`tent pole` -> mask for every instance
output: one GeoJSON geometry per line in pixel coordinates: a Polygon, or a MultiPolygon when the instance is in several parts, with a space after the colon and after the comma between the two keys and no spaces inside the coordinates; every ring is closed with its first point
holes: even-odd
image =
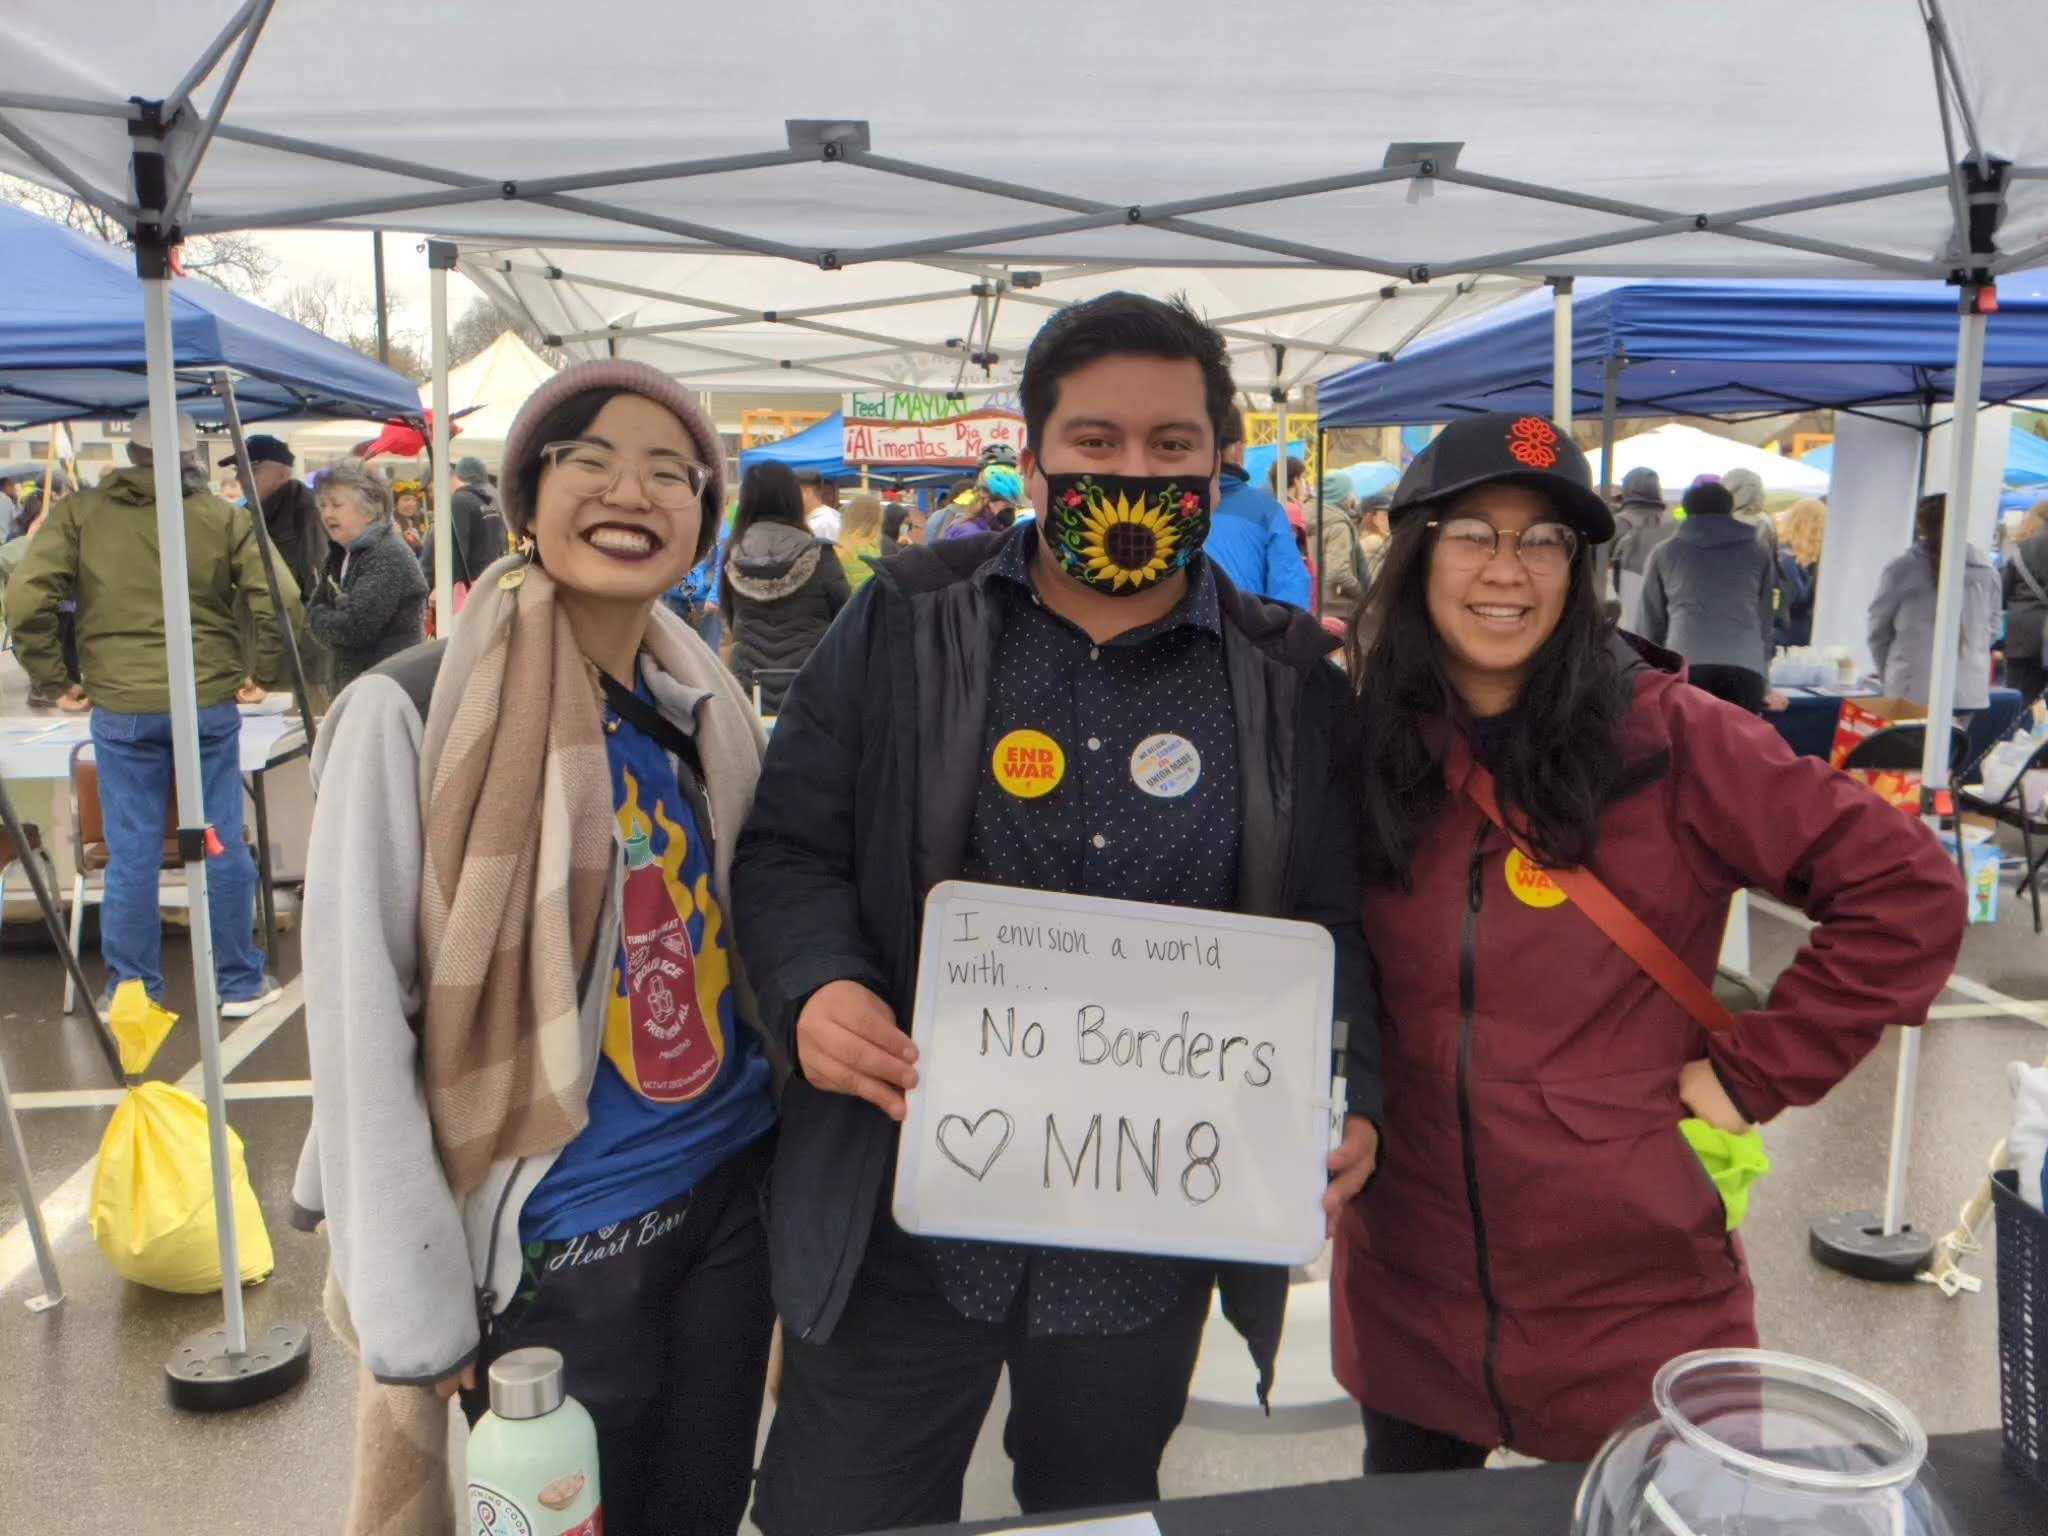
{"type": "MultiPolygon", "coordinates": [[[[231,378],[227,370],[219,370],[215,376],[235,457],[237,474],[244,488],[277,622],[308,748],[316,740],[309,690],[288,607],[284,601],[278,579],[274,549],[260,501],[256,494],[254,475],[231,378]]],[[[302,602],[309,600],[309,594],[300,594],[302,602]]]]}
{"type": "MultiPolygon", "coordinates": [[[[155,447],[153,459],[180,851],[187,882],[191,957],[223,1304],[224,1326],[189,1337],[166,1365],[167,1394],[173,1406],[197,1410],[230,1409],[269,1399],[303,1379],[310,1365],[310,1335],[302,1325],[273,1323],[258,1351],[249,1350],[235,1216],[209,902],[208,842],[214,838],[204,807],[182,479],[170,311],[170,245],[160,238],[137,241],[136,254],[143,292],[150,426],[155,447]]],[[[248,856],[239,846],[229,856],[248,856]]]]}
{"type": "Polygon", "coordinates": [[[211,1172],[223,1283],[226,1353],[246,1354],[247,1338],[240,1284],[219,1035],[219,1002],[215,980],[206,843],[210,832],[203,799],[181,463],[173,370],[167,247],[137,248],[142,269],[149,407],[167,650],[167,665],[179,836],[189,895],[190,949],[208,1121],[211,1172]],[[152,254],[162,267],[151,274],[152,254]]]}
{"type": "Polygon", "coordinates": [[[1326,582],[1320,565],[1324,557],[1325,506],[1324,485],[1327,470],[1326,437],[1318,422],[1316,438],[1315,471],[1316,496],[1315,547],[1317,562],[1312,600],[1312,611],[1319,620],[1324,613],[1324,593],[1326,582]]]}
{"type": "Polygon", "coordinates": [[[1602,454],[1601,493],[1603,499],[1610,498],[1613,484],[1613,451],[1614,445],[1618,379],[1624,365],[1621,358],[1610,356],[1603,361],[1603,385],[1601,427],[1601,450],[1602,454]]]}
{"type": "MultiPolygon", "coordinates": [[[[60,1276],[32,1182],[32,1175],[17,1115],[14,1108],[4,1066],[0,1062],[0,1140],[4,1140],[8,1160],[42,1285],[42,1292],[26,1302],[31,1311],[47,1311],[61,1305],[65,1298],[60,1276]]],[[[39,854],[23,845],[18,845],[25,863],[37,860],[39,854]]]]}
{"type": "Polygon", "coordinates": [[[1548,282],[1553,294],[1552,419],[1568,435],[1573,426],[1573,278],[1567,276],[1550,278],[1548,282]]]}
{"type": "Polygon", "coordinates": [[[383,240],[383,231],[373,231],[373,278],[375,309],[375,331],[378,360],[385,366],[389,367],[389,342],[388,307],[383,240]]]}
{"type": "MultiPolygon", "coordinates": [[[[1935,794],[1950,786],[1950,742],[1947,727],[1954,713],[1971,499],[1987,319],[1978,309],[1979,287],[1963,287],[1954,396],[1953,461],[1940,559],[1923,768],[1923,814],[1938,828],[1933,809],[1935,794]]],[[[1888,1238],[1901,1230],[1905,1175],[1911,1135],[1910,1114],[1916,1085],[1920,1042],[1918,1029],[1907,1028],[1902,1040],[1883,1228],[1888,1238]]],[[[1955,833],[1960,843],[1962,831],[1959,817],[1955,833]]]]}
{"type": "Polygon", "coordinates": [[[431,351],[433,416],[431,445],[434,501],[433,554],[435,570],[436,635],[444,639],[451,635],[454,621],[453,590],[452,486],[451,482],[448,362],[447,272],[454,265],[455,247],[451,242],[429,241],[431,351]]]}

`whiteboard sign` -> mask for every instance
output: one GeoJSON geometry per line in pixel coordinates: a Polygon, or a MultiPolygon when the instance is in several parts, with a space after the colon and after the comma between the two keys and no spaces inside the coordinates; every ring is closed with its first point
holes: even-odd
{"type": "Polygon", "coordinates": [[[959,882],[935,886],[926,907],[913,1033],[920,1052],[918,1087],[909,1095],[892,1204],[899,1226],[916,1234],[1271,1263],[1307,1263],[1321,1251],[1330,1119],[1333,940],[1319,925],[959,882]]]}

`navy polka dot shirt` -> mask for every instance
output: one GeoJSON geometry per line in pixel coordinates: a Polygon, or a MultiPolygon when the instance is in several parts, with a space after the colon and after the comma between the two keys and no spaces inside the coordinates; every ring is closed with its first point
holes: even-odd
{"type": "MultiPolygon", "coordinates": [[[[1012,540],[977,578],[999,595],[1004,619],[991,686],[965,879],[1068,893],[1223,910],[1235,906],[1241,809],[1234,710],[1225,663],[1216,581],[1206,559],[1194,562],[1185,598],[1163,619],[1100,645],[1040,604],[1032,580],[1038,540],[1028,533],[1012,540]],[[1051,736],[1064,754],[1064,773],[1049,793],[1027,799],[1007,792],[994,770],[999,743],[1018,730],[1051,736]]],[[[1193,1261],[978,1241],[931,1239],[927,1244],[945,1297],[965,1317],[1005,1322],[1022,1294],[1030,1334],[1113,1334],[1133,1331],[1157,1320],[1214,1266],[1193,1261]]]]}

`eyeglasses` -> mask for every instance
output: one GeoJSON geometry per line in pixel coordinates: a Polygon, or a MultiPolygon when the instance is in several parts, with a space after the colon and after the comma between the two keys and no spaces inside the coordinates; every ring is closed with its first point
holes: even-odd
{"type": "MultiPolygon", "coordinates": [[[[541,461],[551,466],[566,491],[586,499],[604,497],[617,487],[626,466],[622,455],[608,446],[581,441],[548,443],[541,451],[541,461]]],[[[638,475],[647,500],[660,510],[677,511],[694,508],[711,477],[711,468],[700,462],[657,456],[643,461],[638,475]]]]}
{"type": "Polygon", "coordinates": [[[1438,555],[1458,571],[1477,571],[1487,565],[1499,550],[1502,538],[1514,538],[1514,550],[1525,569],[1533,576],[1560,577],[1568,571],[1581,543],[1578,534],[1559,522],[1540,523],[1522,531],[1498,529],[1480,518],[1458,518],[1440,522],[1432,520],[1427,526],[1436,530],[1438,555]]]}

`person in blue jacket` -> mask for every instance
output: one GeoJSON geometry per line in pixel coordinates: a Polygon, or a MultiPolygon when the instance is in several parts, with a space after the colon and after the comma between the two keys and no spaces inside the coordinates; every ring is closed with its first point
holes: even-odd
{"type": "Polygon", "coordinates": [[[1242,411],[1232,410],[1222,451],[1221,492],[1204,549],[1213,564],[1243,593],[1307,610],[1311,605],[1311,579],[1283,505],[1265,490],[1252,484],[1245,468],[1246,436],[1242,411]]]}

